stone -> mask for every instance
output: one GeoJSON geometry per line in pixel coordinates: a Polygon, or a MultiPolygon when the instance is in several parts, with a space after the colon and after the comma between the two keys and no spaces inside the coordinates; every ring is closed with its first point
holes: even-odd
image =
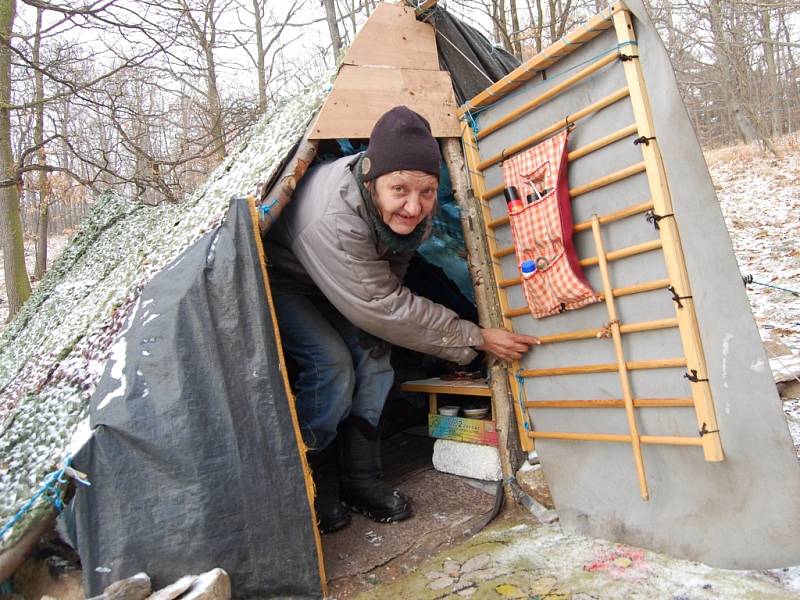
{"type": "Polygon", "coordinates": [[[452,560],[446,560],[443,566],[443,570],[446,575],[453,577],[457,577],[460,571],[460,565],[456,562],[452,560]]]}
{"type": "Polygon", "coordinates": [[[438,591],[446,588],[451,586],[454,580],[450,577],[442,577],[442,578],[432,581],[428,586],[429,589],[438,591]]]}
{"type": "Polygon", "coordinates": [[[434,450],[432,461],[434,468],[441,472],[488,481],[498,481],[502,479],[502,473],[498,451],[496,447],[479,445],[449,440],[438,439],[434,444],[434,450]]]}
{"type": "Polygon", "coordinates": [[[491,560],[489,555],[481,554],[471,558],[464,563],[461,568],[461,573],[470,573],[484,568],[488,566],[491,560]]]}
{"type": "Polygon", "coordinates": [[[192,587],[198,576],[189,575],[181,578],[172,584],[154,593],[146,599],[148,600],[174,600],[179,597],[192,587]]]}
{"type": "Polygon", "coordinates": [[[181,598],[181,600],[230,600],[231,596],[231,590],[230,579],[228,575],[223,569],[216,568],[197,577],[189,590],[181,598]]]}
{"type": "Polygon", "coordinates": [[[139,573],[131,577],[113,583],[105,588],[104,592],[97,598],[100,600],[145,600],[152,592],[150,577],[144,573],[139,573]]]}

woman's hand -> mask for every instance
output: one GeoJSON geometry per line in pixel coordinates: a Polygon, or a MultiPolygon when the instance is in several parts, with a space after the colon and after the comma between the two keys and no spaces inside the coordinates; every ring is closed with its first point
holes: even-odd
{"type": "Polygon", "coordinates": [[[481,345],[476,347],[476,349],[486,351],[499,358],[507,361],[520,359],[522,355],[530,350],[530,346],[540,344],[540,340],[536,337],[527,335],[510,332],[504,329],[492,328],[480,330],[485,342],[481,345]]]}

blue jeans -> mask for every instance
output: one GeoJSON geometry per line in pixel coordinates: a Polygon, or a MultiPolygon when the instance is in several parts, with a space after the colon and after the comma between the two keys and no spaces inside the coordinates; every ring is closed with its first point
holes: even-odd
{"type": "Polygon", "coordinates": [[[351,415],[360,417],[376,428],[394,378],[388,349],[381,354],[364,342],[367,336],[351,323],[325,298],[277,291],[274,300],[284,351],[297,362],[300,369],[295,385],[297,410],[301,431],[307,447],[313,451],[320,451],[329,445],[336,436],[338,424],[351,415]]]}

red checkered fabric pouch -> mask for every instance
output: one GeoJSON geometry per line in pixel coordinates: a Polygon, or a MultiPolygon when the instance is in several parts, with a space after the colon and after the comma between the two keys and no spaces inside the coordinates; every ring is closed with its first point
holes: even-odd
{"type": "Polygon", "coordinates": [[[515,186],[527,203],[522,209],[509,215],[520,275],[522,263],[529,260],[535,262],[535,272],[522,277],[524,293],[532,315],[539,318],[578,308],[599,300],[583,274],[572,240],[573,225],[567,177],[567,130],[534,147],[505,160],[502,166],[506,187],[515,186]]]}

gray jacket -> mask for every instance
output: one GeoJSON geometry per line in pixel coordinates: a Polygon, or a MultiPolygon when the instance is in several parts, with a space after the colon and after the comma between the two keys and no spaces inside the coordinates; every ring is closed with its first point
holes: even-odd
{"type": "Polygon", "coordinates": [[[321,293],[352,323],[360,329],[394,344],[463,364],[470,362],[476,354],[472,347],[484,343],[479,327],[472,322],[460,319],[452,310],[413,293],[401,283],[413,253],[397,254],[379,243],[351,168],[359,156],[350,156],[310,169],[296,189],[293,198],[267,235],[271,280],[276,292],[286,289],[308,293],[321,293]]]}

